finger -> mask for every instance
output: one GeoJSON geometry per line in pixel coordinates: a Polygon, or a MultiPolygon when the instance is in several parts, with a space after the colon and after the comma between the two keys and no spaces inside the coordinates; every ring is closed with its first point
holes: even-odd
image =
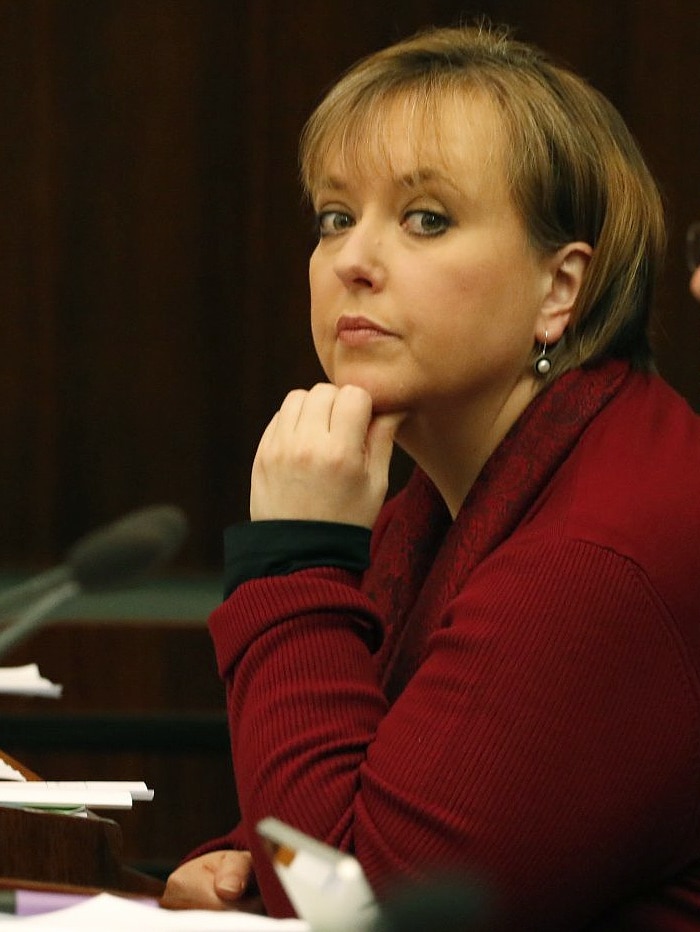
{"type": "Polygon", "coordinates": [[[306,392],[300,389],[288,393],[278,410],[271,419],[264,431],[259,441],[254,462],[254,469],[265,451],[274,448],[274,444],[290,432],[294,431],[303,405],[306,392]]]}
{"type": "Polygon", "coordinates": [[[389,414],[377,416],[373,419],[367,433],[367,455],[374,468],[380,473],[384,470],[388,470],[389,463],[393,452],[394,438],[399,427],[404,418],[404,414],[389,414]]]}
{"type": "Polygon", "coordinates": [[[168,878],[165,890],[159,903],[163,908],[175,910],[196,908],[218,910],[229,909],[234,901],[242,895],[247,885],[252,869],[252,859],[249,852],[233,851],[212,851],[179,866],[168,878]]]}
{"type": "Polygon", "coordinates": [[[367,435],[372,417],[372,400],[370,394],[363,388],[352,385],[345,385],[337,391],[331,412],[330,421],[330,431],[342,431],[343,435],[350,441],[351,446],[360,451],[364,451],[367,439],[367,435]]]}
{"type": "Polygon", "coordinates": [[[317,383],[306,393],[295,429],[296,436],[300,438],[310,435],[327,434],[330,429],[332,412],[339,390],[334,386],[328,383],[317,383]]]}
{"type": "Polygon", "coordinates": [[[274,418],[275,432],[289,432],[294,431],[298,422],[308,394],[304,389],[295,389],[287,394],[274,418]]]}
{"type": "Polygon", "coordinates": [[[196,908],[211,909],[224,909],[227,904],[216,895],[213,885],[213,874],[206,867],[194,868],[187,865],[173,872],[167,880],[166,887],[160,900],[161,907],[173,910],[196,908]]]}
{"type": "Polygon", "coordinates": [[[214,881],[214,889],[218,896],[226,900],[234,900],[240,898],[246,889],[251,872],[252,862],[251,856],[247,853],[237,851],[234,856],[223,857],[215,872],[214,881]]]}
{"type": "Polygon", "coordinates": [[[279,417],[279,410],[271,419],[261,436],[258,446],[258,448],[270,442],[276,431],[279,417]]]}

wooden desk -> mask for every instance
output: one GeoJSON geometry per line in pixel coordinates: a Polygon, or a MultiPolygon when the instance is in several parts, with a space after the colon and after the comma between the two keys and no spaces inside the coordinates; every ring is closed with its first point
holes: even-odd
{"type": "Polygon", "coordinates": [[[5,839],[11,839],[13,843],[0,845],[0,876],[4,885],[12,884],[37,883],[54,886],[66,886],[108,890],[119,892],[158,896],[162,893],[163,885],[161,880],[132,870],[123,864],[121,833],[118,825],[110,820],[94,817],[87,818],[0,807],[0,835],[5,839]]]}

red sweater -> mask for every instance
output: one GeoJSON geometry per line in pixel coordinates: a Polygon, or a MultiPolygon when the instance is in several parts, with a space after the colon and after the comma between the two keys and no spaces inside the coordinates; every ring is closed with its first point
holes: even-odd
{"type": "Polygon", "coordinates": [[[661,379],[630,373],[622,363],[610,363],[596,371],[568,373],[533,402],[487,464],[454,523],[427,477],[419,471],[383,511],[373,533],[371,566],[361,579],[344,569],[321,567],[247,581],[238,587],[209,620],[221,675],[225,678],[236,781],[243,821],[226,843],[251,848],[264,901],[273,916],[292,912],[251,830],[259,819],[270,814],[357,856],[380,898],[398,882],[422,881],[440,872],[459,873],[486,887],[500,911],[494,930],[699,930],[700,918],[700,420],[661,379]]]}

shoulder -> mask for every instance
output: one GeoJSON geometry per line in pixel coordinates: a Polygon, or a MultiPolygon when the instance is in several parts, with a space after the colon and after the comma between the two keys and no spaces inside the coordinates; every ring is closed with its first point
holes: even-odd
{"type": "Polygon", "coordinates": [[[555,476],[543,498],[566,510],[569,520],[600,519],[603,524],[606,514],[613,520],[609,523],[643,522],[661,510],[668,514],[700,519],[700,419],[683,398],[658,377],[633,374],[620,392],[598,415],[584,432],[555,476]]]}
{"type": "Polygon", "coordinates": [[[634,374],[616,398],[611,401],[584,433],[562,470],[560,479],[574,483],[574,501],[580,513],[597,513],[600,518],[606,513],[616,516],[616,521],[644,522],[661,511],[670,516],[677,515],[679,519],[700,520],[700,418],[680,395],[658,377],[634,374]]]}
{"type": "Polygon", "coordinates": [[[591,433],[613,427],[623,436],[629,436],[639,442],[650,445],[659,452],[664,452],[658,441],[662,440],[676,444],[690,443],[696,446],[700,441],[700,417],[682,396],[660,377],[652,374],[631,373],[619,393],[605,408],[591,426],[591,433]]]}
{"type": "Polygon", "coordinates": [[[669,605],[682,615],[700,603],[700,418],[681,396],[658,377],[634,374],[584,433],[530,515],[523,530],[581,540],[614,553],[636,565],[669,605]]]}

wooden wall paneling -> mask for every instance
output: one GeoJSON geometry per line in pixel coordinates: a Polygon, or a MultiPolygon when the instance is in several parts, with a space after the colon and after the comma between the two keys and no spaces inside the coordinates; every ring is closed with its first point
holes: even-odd
{"type": "Polygon", "coordinates": [[[288,389],[298,382],[308,384],[319,376],[308,333],[305,262],[309,244],[296,178],[296,137],[303,118],[295,90],[302,69],[288,57],[287,36],[266,2],[249,4],[239,33],[228,24],[227,41],[212,42],[218,70],[209,72],[210,88],[216,95],[215,111],[207,126],[204,155],[210,159],[205,191],[218,257],[213,272],[218,301],[211,310],[210,385],[212,394],[206,455],[213,493],[210,515],[218,527],[235,518],[246,518],[251,464],[260,435],[288,389]],[[231,81],[230,58],[237,59],[240,79],[231,81]]]}
{"type": "Polygon", "coordinates": [[[0,98],[3,114],[3,243],[8,260],[0,277],[5,319],[2,478],[4,519],[0,559],[28,563],[50,562],[81,533],[131,508],[156,500],[173,500],[189,512],[194,530],[179,564],[211,568],[220,564],[220,528],[246,513],[250,464],[260,433],[286,390],[320,377],[308,334],[306,264],[312,242],[296,179],[296,144],[302,123],[327,85],[358,57],[428,23],[450,23],[482,11],[573,64],[614,100],[631,123],[665,188],[673,220],[671,256],[661,296],[668,338],[661,345],[663,371],[691,400],[698,401],[696,313],[680,256],[686,220],[697,212],[698,121],[691,118],[699,15],[691,0],[673,0],[660,15],[654,4],[488,0],[478,6],[435,0],[353,4],[245,2],[134,0],[0,0],[2,64],[0,98]]]}
{"type": "Polygon", "coordinates": [[[198,174],[196,74],[203,54],[196,6],[192,4],[141,5],[136,16],[133,4],[83,4],[59,6],[62,56],[55,75],[58,96],[68,114],[63,124],[63,143],[70,153],[65,172],[63,253],[65,266],[60,295],[63,318],[60,333],[65,386],[61,416],[62,539],[75,538],[84,527],[150,501],[173,500],[193,517],[192,554],[201,549],[202,528],[198,519],[206,479],[201,458],[203,390],[200,374],[204,369],[197,312],[200,305],[200,187],[198,174]]]}
{"type": "Polygon", "coordinates": [[[700,6],[687,0],[672,0],[661,9],[656,4],[645,2],[633,5],[625,41],[627,53],[625,112],[659,181],[666,201],[669,225],[669,250],[658,301],[658,316],[655,328],[657,353],[661,372],[700,412],[700,308],[689,294],[687,284],[689,276],[685,254],[685,236],[689,223],[700,218],[700,120],[691,89],[697,85],[696,64],[700,55],[700,6]]]}
{"type": "Polygon", "coordinates": [[[54,38],[49,6],[45,3],[24,6],[14,3],[0,8],[0,250],[3,257],[0,278],[0,381],[2,400],[0,407],[0,477],[2,522],[0,553],[42,559],[53,550],[55,537],[54,512],[59,491],[57,443],[58,377],[56,355],[57,304],[54,290],[58,263],[55,198],[58,161],[54,131],[51,76],[54,38]]]}

